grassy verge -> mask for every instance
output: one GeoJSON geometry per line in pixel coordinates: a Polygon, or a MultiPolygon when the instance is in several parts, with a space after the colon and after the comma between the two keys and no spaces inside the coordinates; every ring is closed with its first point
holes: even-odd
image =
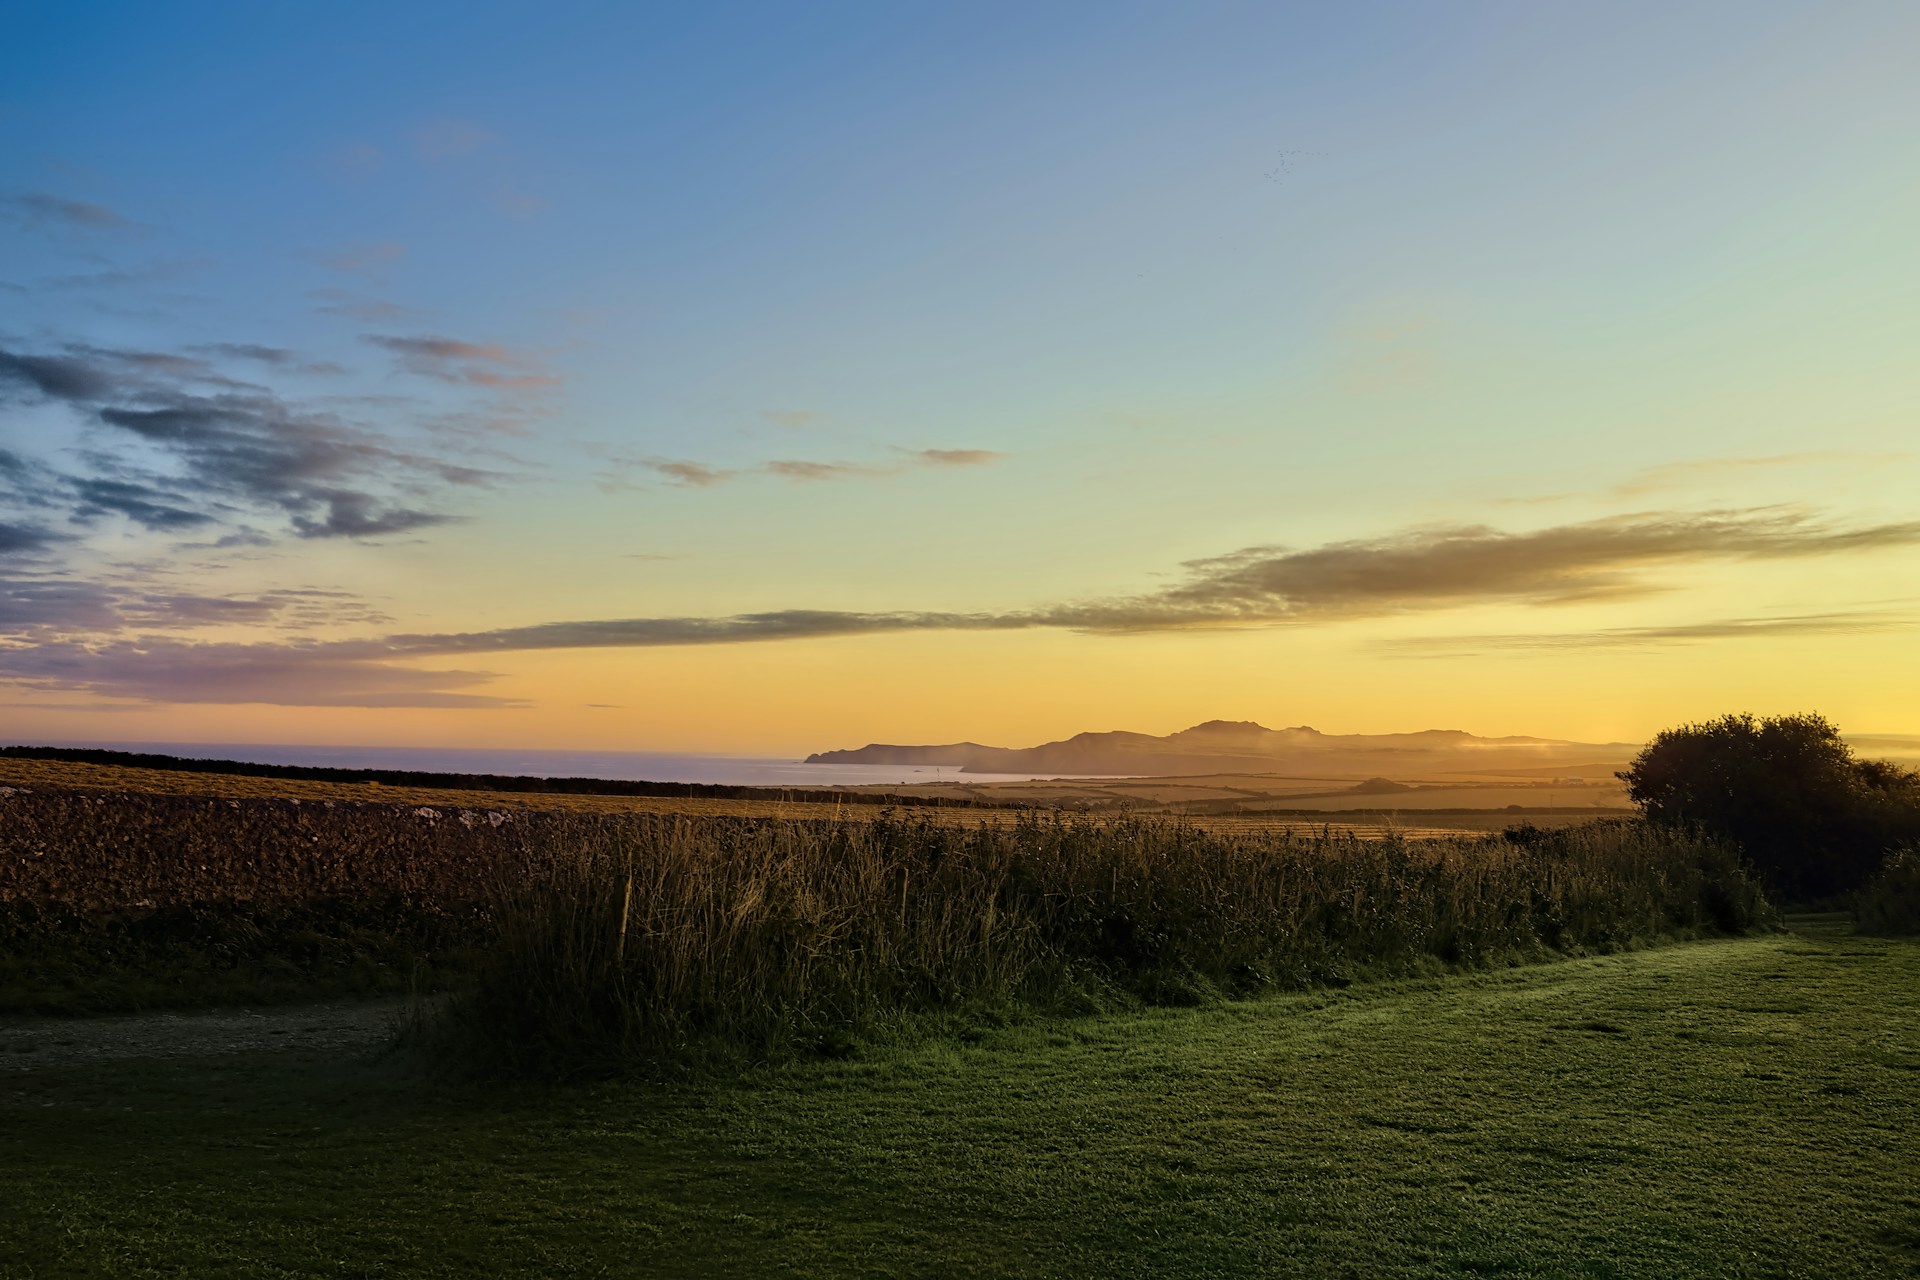
{"type": "Polygon", "coordinates": [[[1920,943],[1853,936],[1832,923],[1783,935],[1698,943],[1491,973],[1183,1009],[1029,1023],[842,1060],[798,1062],[725,1080],[493,1093],[415,1084],[396,1063],[262,1057],[33,1072],[12,1061],[0,1084],[0,1276],[244,1276],[537,1274],[752,1275],[1849,1277],[1907,1276],[1920,1268],[1920,943]]]}
{"type": "Polygon", "coordinates": [[[331,902],[295,906],[221,902],[85,911],[60,905],[0,904],[0,1014],[96,1015],[149,1010],[281,1003],[435,990],[470,975],[486,933],[479,920],[392,903],[331,902]]]}

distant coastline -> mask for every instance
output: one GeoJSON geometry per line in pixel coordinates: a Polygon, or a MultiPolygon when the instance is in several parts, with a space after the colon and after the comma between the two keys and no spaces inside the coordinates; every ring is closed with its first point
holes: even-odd
{"type": "MultiPolygon", "coordinates": [[[[959,777],[954,766],[881,763],[864,765],[810,764],[789,758],[724,756],[671,753],[566,751],[521,749],[103,741],[95,740],[3,744],[11,754],[43,747],[51,751],[114,752],[170,757],[180,761],[224,761],[271,768],[441,775],[449,777],[509,779],[560,779],[668,786],[681,795],[687,787],[753,788],[795,791],[900,785],[923,786],[959,777]]],[[[1054,772],[968,775],[969,782],[1022,781],[1061,776],[1054,772]]]]}

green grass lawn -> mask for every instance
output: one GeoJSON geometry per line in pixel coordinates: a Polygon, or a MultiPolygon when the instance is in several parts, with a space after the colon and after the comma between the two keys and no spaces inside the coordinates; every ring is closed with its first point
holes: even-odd
{"type": "Polygon", "coordinates": [[[262,1057],[0,1074],[0,1275],[527,1275],[1804,1276],[1920,1276],[1920,943],[1866,938],[1817,922],[1784,935],[1704,943],[1500,972],[1202,1008],[1024,1023],[967,1037],[768,1069],[726,1082],[609,1085],[486,1093],[422,1083],[399,1064],[262,1057]]]}

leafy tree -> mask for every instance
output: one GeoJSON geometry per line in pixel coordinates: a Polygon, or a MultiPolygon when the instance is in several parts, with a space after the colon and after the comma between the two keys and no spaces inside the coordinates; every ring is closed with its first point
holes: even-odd
{"type": "Polygon", "coordinates": [[[1795,899],[1823,898],[1856,889],[1876,871],[1890,846],[1920,833],[1920,775],[1883,761],[1858,761],[1833,724],[1815,713],[1756,720],[1751,714],[1731,714],[1712,721],[1662,731],[1619,776],[1647,819],[1665,826],[1696,826],[1737,844],[1778,894],[1795,899]]]}

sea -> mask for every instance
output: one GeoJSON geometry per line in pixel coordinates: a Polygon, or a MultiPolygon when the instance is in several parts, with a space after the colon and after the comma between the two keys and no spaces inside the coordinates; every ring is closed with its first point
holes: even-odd
{"type": "Polygon", "coordinates": [[[211,743],[131,742],[91,740],[35,743],[41,745],[90,748],[269,764],[547,777],[582,777],[599,779],[809,789],[884,784],[977,783],[1037,780],[1064,776],[1057,773],[961,773],[957,765],[808,764],[791,758],[636,752],[576,751],[521,749],[211,743]]]}

